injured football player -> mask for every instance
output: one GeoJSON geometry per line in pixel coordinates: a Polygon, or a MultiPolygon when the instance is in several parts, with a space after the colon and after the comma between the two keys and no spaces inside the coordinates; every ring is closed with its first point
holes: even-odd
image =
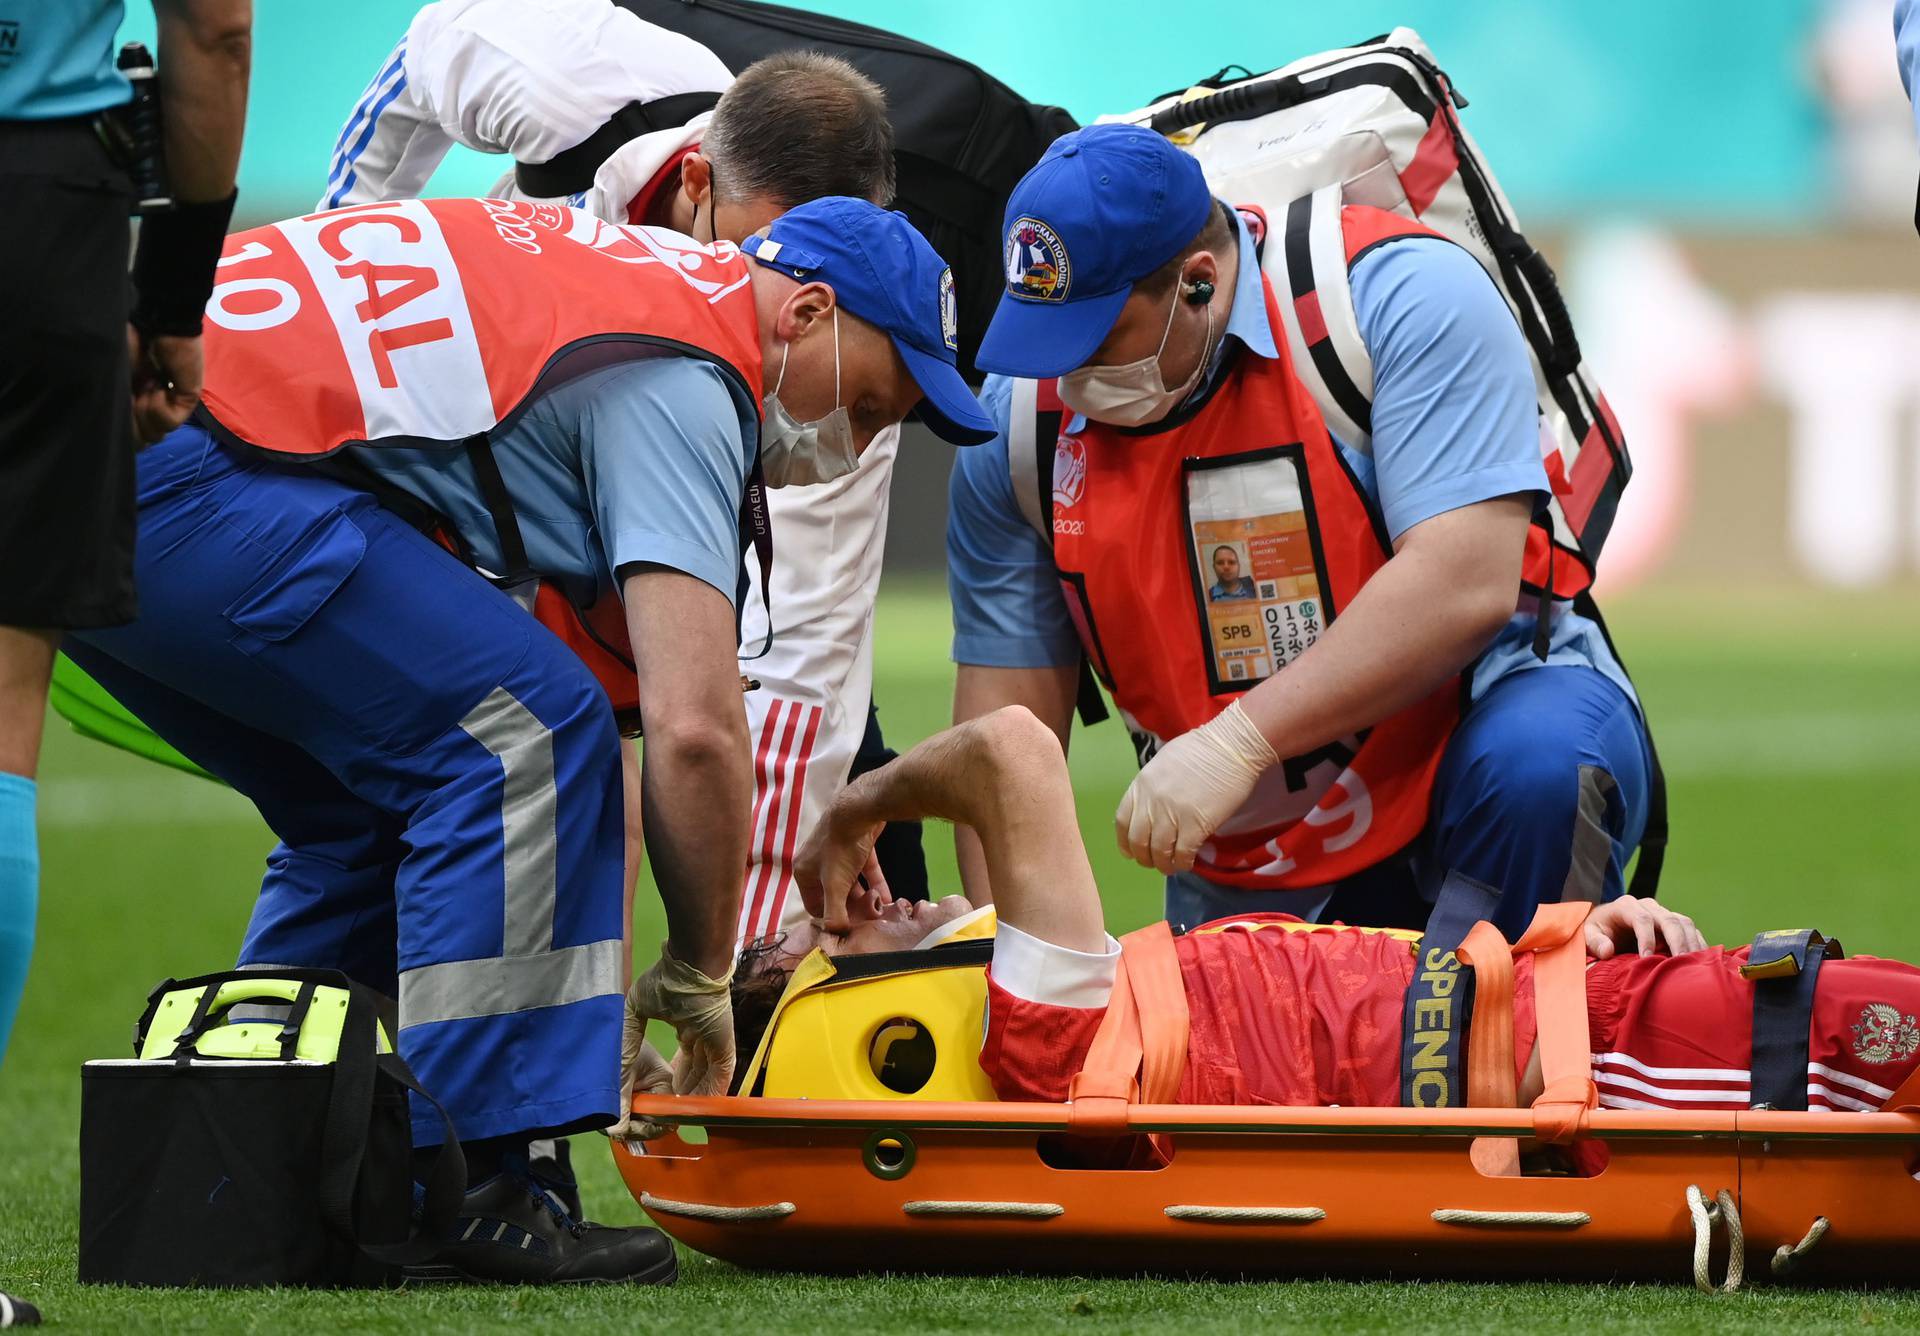
{"type": "MultiPolygon", "coordinates": [[[[801,851],[798,881],[814,918],[809,927],[749,945],[734,978],[736,1026],[742,1051],[752,1052],[793,967],[815,947],[836,955],[933,945],[973,911],[959,895],[918,907],[893,901],[870,875],[873,843],[888,821],[939,818],[971,826],[982,839],[998,914],[980,1064],[1002,1100],[1064,1101],[1114,994],[1120,945],[1106,932],[1099,895],[1078,829],[1068,769],[1057,737],[1031,713],[1015,705],[940,733],[840,792],[801,851]]],[[[1403,1011],[1417,952],[1406,936],[1261,914],[1218,922],[1172,940],[1189,1019],[1189,1043],[1177,1103],[1389,1106],[1401,1103],[1403,1011]]],[[[1782,969],[1742,971],[1750,950],[1708,946],[1689,917],[1648,900],[1623,896],[1593,909],[1584,922],[1586,1012],[1592,1067],[1602,1108],[1748,1109],[1764,1084],[1753,1057],[1754,974],[1779,975],[1782,969]]],[[[1780,1107],[1877,1111],[1913,1071],[1920,1046],[1920,968],[1885,959],[1844,959],[1830,942],[1800,1034],[1805,1047],[1787,1046],[1795,1091],[1780,1107]]],[[[1512,960],[1512,1071],[1478,1074],[1517,1105],[1530,1105],[1542,1090],[1532,956],[1512,960]]],[[[1484,945],[1473,963],[1487,969],[1484,945]]]]}

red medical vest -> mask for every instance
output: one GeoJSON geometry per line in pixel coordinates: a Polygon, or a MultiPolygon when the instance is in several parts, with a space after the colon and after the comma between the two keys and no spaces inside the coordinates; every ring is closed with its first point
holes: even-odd
{"type": "MultiPolygon", "coordinates": [[[[1337,452],[1310,393],[1293,372],[1283,344],[1274,360],[1244,355],[1198,411],[1164,430],[1131,431],[1089,421],[1058,440],[1053,473],[1054,557],[1083,646],[1146,756],[1165,742],[1208,721],[1246,690],[1297,660],[1392,554],[1387,532],[1337,452]]],[[[1195,870],[1211,881],[1254,889],[1314,888],[1347,877],[1401,850],[1426,825],[1434,773],[1458,716],[1463,684],[1454,676],[1423,699],[1362,732],[1270,768],[1243,807],[1202,846],[1195,870]]],[[[1391,237],[1437,234],[1380,209],[1348,207],[1343,218],[1349,256],[1391,237]]],[[[1274,292],[1263,283],[1270,322],[1280,325],[1274,292]]]]}
{"type": "MultiPolygon", "coordinates": [[[[494,200],[382,201],[296,219],[229,236],[207,311],[205,408],[223,439],[294,461],[316,460],[352,445],[466,448],[485,492],[494,470],[485,435],[514,416],[563,359],[637,357],[664,349],[718,364],[758,405],[762,395],[759,337],[747,262],[730,243],[701,247],[670,231],[609,225],[585,213],[549,205],[494,200]]],[[[532,601],[533,612],[575,650],[605,687],[617,712],[637,704],[631,651],[617,600],[577,610],[547,582],[532,601]]],[[[498,527],[502,512],[489,496],[498,527]]]]}

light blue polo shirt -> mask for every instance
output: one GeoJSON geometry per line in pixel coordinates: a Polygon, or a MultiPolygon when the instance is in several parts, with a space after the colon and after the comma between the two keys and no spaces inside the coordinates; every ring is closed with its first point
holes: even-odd
{"type": "MultiPolygon", "coordinates": [[[[1496,497],[1529,492],[1544,506],[1549,488],[1540,453],[1537,400],[1528,354],[1516,323],[1489,277],[1463,248],[1440,239],[1415,237],[1379,245],[1360,258],[1349,274],[1359,330],[1374,363],[1371,451],[1363,454],[1335,436],[1333,441],[1392,538],[1434,515],[1496,497]]],[[[957,452],[950,485],[947,542],[956,663],[1003,667],[1064,667],[1077,662],[1080,651],[1046,543],[1023,518],[1012,492],[1005,434],[1010,415],[1011,380],[991,376],[979,396],[1002,433],[990,443],[957,452]]],[[[1239,228],[1240,261],[1234,303],[1223,338],[1239,342],[1241,356],[1278,357],[1252,239],[1243,221],[1239,228]]],[[[1563,601],[1555,605],[1547,663],[1595,667],[1633,698],[1632,686],[1595,625],[1563,601]]],[[[1542,666],[1532,647],[1537,620],[1531,612],[1516,614],[1471,668],[1470,692],[1475,700],[1505,675],[1542,666]]],[[[1144,437],[1135,448],[1154,448],[1154,438],[1144,437]]]]}
{"type": "MultiPolygon", "coordinates": [[[[615,570],[634,563],[658,564],[694,576],[734,599],[740,563],[738,518],[743,490],[758,441],[758,415],[747,395],[710,361],[663,353],[588,370],[541,394],[510,425],[492,434],[492,450],[516,510],[530,565],[582,600],[611,587],[615,570]]],[[[465,452],[376,446],[352,450],[356,462],[430,506],[455,527],[480,566],[497,575],[504,566],[492,520],[465,452]]]]}
{"type": "Polygon", "coordinates": [[[87,115],[128,101],[131,87],[115,66],[115,36],[123,18],[124,0],[0,0],[0,119],[40,120],[87,115]]]}
{"type": "MultiPolygon", "coordinates": [[[[1893,13],[1897,60],[1903,84],[1910,101],[1914,102],[1915,84],[1920,81],[1920,4],[1913,0],[1896,0],[1893,13]]],[[[1920,102],[1914,105],[1915,130],[1920,131],[1920,102]]]]}

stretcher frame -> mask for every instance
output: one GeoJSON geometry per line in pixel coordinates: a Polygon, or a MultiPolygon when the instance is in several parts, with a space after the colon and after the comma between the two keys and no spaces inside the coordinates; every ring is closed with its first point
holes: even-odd
{"type": "Polygon", "coordinates": [[[1920,1113],[1591,1111],[1584,1133],[1607,1144],[1608,1166],[1590,1178],[1492,1176],[1474,1167],[1474,1147],[1533,1135],[1529,1109],[1439,1110],[1130,1105],[1126,1132],[1169,1136],[1172,1161],[1156,1169],[1055,1168],[1041,1153],[1049,1138],[1068,1136],[1069,1104],[636,1096],[635,1112],[705,1128],[704,1146],[674,1132],[635,1151],[616,1145],[613,1158],[630,1191],[661,1227],[687,1246],[745,1267],[798,1270],[992,1271],[1287,1275],[1696,1279],[1728,1269],[1828,1283],[1911,1282],[1920,1239],[1920,1113]]]}

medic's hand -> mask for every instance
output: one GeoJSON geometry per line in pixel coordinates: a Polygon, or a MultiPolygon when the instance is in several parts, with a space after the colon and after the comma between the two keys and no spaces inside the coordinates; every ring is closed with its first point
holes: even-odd
{"type": "Polygon", "coordinates": [[[1624,895],[1593,909],[1585,922],[1587,954],[1593,959],[1608,959],[1621,952],[1682,954],[1705,949],[1708,944],[1690,917],[1668,909],[1653,900],[1624,895]]]}
{"type": "MultiPolygon", "coordinates": [[[[674,1028],[680,1047],[671,1065],[671,1092],[684,1095],[725,1095],[731,1082],[735,1060],[730,984],[732,967],[719,979],[711,978],[695,967],[672,957],[663,943],[661,959],[633,983],[626,996],[623,1036],[623,1088],[657,1091],[662,1088],[659,1078],[660,1056],[645,1043],[646,1021],[658,1018],[674,1028]]],[[[631,1122],[631,1116],[623,1109],[623,1121],[631,1122]]]]}
{"type": "Polygon", "coordinates": [[[621,1120],[606,1130],[606,1136],[618,1141],[630,1142],[650,1140],[664,1133],[672,1124],[634,1115],[631,1108],[634,1093],[669,1094],[673,1092],[673,1073],[667,1062],[645,1038],[646,1018],[635,1016],[630,998],[622,1031],[622,1073],[620,1093],[621,1120]]]}
{"type": "Polygon", "coordinates": [[[130,361],[133,423],[137,438],[144,444],[154,443],[184,423],[199,404],[203,386],[204,364],[203,347],[200,337],[157,335],[146,341],[130,323],[127,328],[130,361]]]}
{"type": "Polygon", "coordinates": [[[793,871],[805,906],[829,933],[845,933],[858,923],[877,919],[893,900],[875,853],[875,844],[886,823],[857,818],[836,800],[813,828],[796,857],[793,871]]]}
{"type": "Polygon", "coordinates": [[[1116,811],[1115,828],[1121,850],[1137,862],[1166,874],[1190,870],[1201,845],[1245,802],[1259,776],[1280,759],[1236,701],[1207,724],[1179,736],[1161,748],[1129,786],[1116,811]]]}

